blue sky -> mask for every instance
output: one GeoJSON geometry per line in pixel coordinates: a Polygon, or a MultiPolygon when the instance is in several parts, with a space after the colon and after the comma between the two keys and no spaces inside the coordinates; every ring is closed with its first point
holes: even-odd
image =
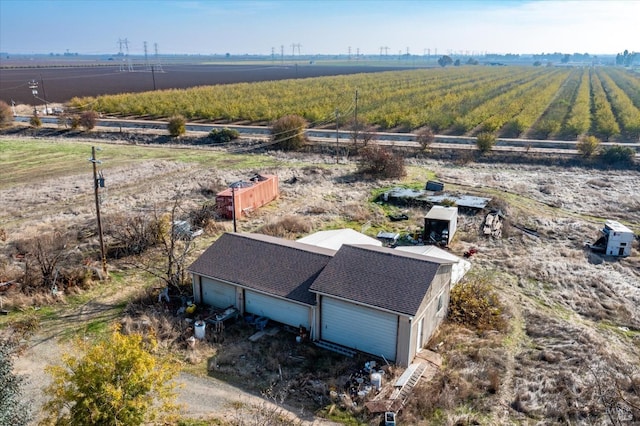
{"type": "Polygon", "coordinates": [[[142,54],[145,40],[151,54],[157,42],[159,54],[271,54],[272,49],[279,53],[282,45],[287,56],[292,53],[292,44],[300,44],[300,54],[347,54],[350,46],[352,54],[379,54],[382,46],[390,54],[407,53],[415,54],[478,53],[538,53],[549,52],[601,54],[640,50],[640,0],[604,1],[589,0],[583,1],[482,1],[439,1],[417,0],[412,1],[324,0],[313,1],[279,0],[239,0],[235,1],[175,0],[140,1],[132,0],[0,0],[0,51],[11,53],[63,53],[67,50],[84,54],[112,54],[118,52],[118,39],[128,39],[130,54],[142,54]]]}

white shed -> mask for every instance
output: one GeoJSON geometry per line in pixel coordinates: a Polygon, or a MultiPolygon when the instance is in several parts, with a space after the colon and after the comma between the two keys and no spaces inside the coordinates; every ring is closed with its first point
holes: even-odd
{"type": "Polygon", "coordinates": [[[624,257],[630,256],[631,252],[631,249],[634,237],[634,233],[628,228],[619,222],[612,220],[607,220],[603,229],[602,232],[607,241],[605,253],[608,255],[624,257]]]}
{"type": "Polygon", "coordinates": [[[458,208],[453,207],[434,205],[430,210],[425,217],[425,225],[423,238],[426,243],[431,244],[440,244],[447,245],[451,242],[456,231],[457,226],[458,208]]]}

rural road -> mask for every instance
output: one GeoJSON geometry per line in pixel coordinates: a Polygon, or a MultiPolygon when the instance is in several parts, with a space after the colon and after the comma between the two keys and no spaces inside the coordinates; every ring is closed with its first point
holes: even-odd
{"type": "MultiPolygon", "coordinates": [[[[494,150],[578,154],[575,141],[521,139],[497,138],[494,150]]],[[[270,131],[267,126],[221,125],[187,123],[186,128],[187,132],[208,133],[213,129],[232,128],[238,131],[242,136],[259,138],[268,137],[270,131]]],[[[98,119],[97,127],[125,129],[150,130],[159,130],[166,131],[167,125],[166,121],[148,120],[98,119]]],[[[337,142],[341,144],[347,144],[351,142],[351,132],[344,130],[336,132],[337,130],[307,129],[306,133],[310,140],[317,142],[332,143],[337,142]]],[[[417,147],[419,143],[415,142],[415,134],[409,133],[396,133],[376,132],[374,142],[383,145],[417,147]]],[[[476,137],[440,135],[435,135],[435,142],[431,145],[435,148],[453,147],[474,149],[476,145],[476,137]]],[[[52,116],[41,117],[42,122],[49,125],[58,123],[58,117],[52,116]]],[[[625,143],[625,145],[636,150],[636,157],[640,157],[640,143],[625,143]]],[[[30,116],[19,115],[14,118],[19,122],[29,122],[30,116]]],[[[602,142],[602,146],[618,145],[616,143],[602,142]]]]}

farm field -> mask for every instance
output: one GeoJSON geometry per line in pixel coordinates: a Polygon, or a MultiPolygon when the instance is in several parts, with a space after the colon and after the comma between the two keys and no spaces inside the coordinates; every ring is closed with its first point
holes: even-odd
{"type": "MultiPolygon", "coordinates": [[[[45,99],[49,102],[64,103],[75,97],[95,96],[108,94],[129,93],[157,90],[190,88],[198,86],[304,78],[323,76],[386,71],[404,68],[388,64],[376,66],[346,65],[320,65],[304,63],[298,65],[289,63],[283,65],[267,63],[260,65],[244,65],[168,64],[159,68],[155,65],[153,73],[143,65],[136,64],[133,72],[120,72],[120,65],[74,66],[49,66],[49,62],[42,62],[35,65],[11,68],[0,67],[0,99],[10,104],[12,99],[18,104],[33,104],[34,100],[28,82],[35,80],[39,85],[39,97],[45,99]]],[[[43,101],[37,100],[38,105],[43,101]]]]}
{"type": "MultiPolygon", "coordinates": [[[[491,205],[502,209],[507,219],[502,239],[486,239],[478,234],[483,216],[461,215],[451,252],[459,255],[475,247],[470,278],[488,276],[506,307],[507,331],[479,332],[447,321],[428,347],[444,356],[443,371],[431,381],[420,383],[399,419],[400,424],[420,425],[470,423],[503,425],[566,424],[604,424],[614,415],[624,424],[640,422],[640,414],[617,396],[636,402],[640,389],[640,255],[635,241],[631,257],[618,260],[603,258],[584,249],[584,242],[594,242],[605,219],[617,219],[640,233],[639,171],[492,163],[455,164],[423,158],[407,158],[408,176],[395,182],[360,179],[354,161],[337,164],[331,155],[272,152],[261,154],[232,154],[222,149],[132,145],[119,141],[103,144],[99,154],[108,190],[101,209],[106,222],[119,215],[167,209],[179,197],[184,215],[212,202],[212,189],[260,172],[277,174],[281,183],[281,198],[237,222],[240,232],[261,232],[280,227],[288,230],[282,236],[292,239],[323,229],[351,227],[373,236],[379,230],[405,232],[422,227],[425,208],[385,206],[372,201],[374,193],[398,185],[422,188],[426,180],[435,178],[445,183],[447,190],[494,198],[491,205]],[[409,222],[390,222],[388,213],[407,213],[409,222]],[[522,232],[511,224],[537,229],[537,237],[522,232]],[[287,229],[285,223],[305,224],[299,229],[287,229]]],[[[87,161],[93,141],[1,138],[0,143],[0,196],[5,206],[0,215],[5,240],[0,240],[0,265],[9,265],[19,240],[60,227],[79,235],[77,245],[97,259],[91,164],[87,161]]],[[[84,332],[102,322],[119,322],[128,312],[112,308],[109,318],[90,316],[90,308],[125,305],[138,292],[155,283],[114,258],[109,261],[115,279],[109,284],[95,283],[96,291],[82,306],[74,306],[72,295],[55,309],[40,309],[42,326],[16,364],[29,380],[29,394],[34,396],[36,410],[43,401],[42,387],[47,383],[41,369],[65,348],[64,333],[48,324],[67,317],[69,309],[81,310],[71,327],[84,332]]],[[[239,393],[233,388],[220,386],[206,374],[206,358],[182,369],[185,384],[178,402],[187,404],[182,414],[185,418],[232,419],[234,406],[248,409],[249,403],[233,402],[239,393]],[[208,388],[227,403],[212,409],[202,397],[208,388]]],[[[213,342],[208,350],[229,351],[235,360],[226,372],[247,386],[278,375],[279,366],[254,368],[266,351],[241,351],[213,342]]],[[[223,232],[233,229],[228,221],[216,221],[198,241],[193,259],[223,232]]],[[[299,409],[295,392],[284,402],[299,409]]],[[[186,357],[185,348],[173,348],[178,357],[186,357]]],[[[15,313],[0,319],[4,329],[15,313]]],[[[316,382],[317,377],[307,375],[301,383],[316,382]]],[[[303,412],[315,412],[320,408],[312,403],[303,412]]],[[[9,294],[4,296],[5,306],[11,308],[9,294]]],[[[289,374],[289,366],[283,365],[280,374],[289,374]]]]}
{"type": "Polygon", "coordinates": [[[492,132],[501,137],[518,138],[576,140],[580,135],[592,134],[605,140],[637,142],[640,135],[640,77],[616,68],[598,67],[488,67],[481,66],[425,69],[251,83],[82,98],[74,98],[69,104],[80,109],[93,109],[105,114],[158,118],[181,114],[190,120],[260,123],[267,123],[288,114],[302,115],[312,127],[333,127],[337,117],[342,126],[349,126],[357,117],[360,123],[367,123],[381,130],[394,131],[411,131],[427,125],[440,134],[475,136],[482,132],[492,132]]]}

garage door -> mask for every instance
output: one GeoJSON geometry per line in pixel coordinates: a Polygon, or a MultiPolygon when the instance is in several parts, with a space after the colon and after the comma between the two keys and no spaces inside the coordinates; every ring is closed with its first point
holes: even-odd
{"type": "Polygon", "coordinates": [[[383,355],[389,362],[396,359],[396,348],[398,319],[397,315],[346,302],[331,298],[323,297],[321,308],[321,339],[378,356],[383,355]]]}
{"type": "Polygon", "coordinates": [[[236,305],[236,290],[234,286],[202,277],[202,297],[204,303],[215,307],[224,308],[236,305]]]}
{"type": "Polygon", "coordinates": [[[252,314],[267,317],[275,321],[295,327],[302,325],[309,330],[310,307],[287,300],[275,298],[264,294],[246,290],[245,295],[245,311],[252,314]]]}

